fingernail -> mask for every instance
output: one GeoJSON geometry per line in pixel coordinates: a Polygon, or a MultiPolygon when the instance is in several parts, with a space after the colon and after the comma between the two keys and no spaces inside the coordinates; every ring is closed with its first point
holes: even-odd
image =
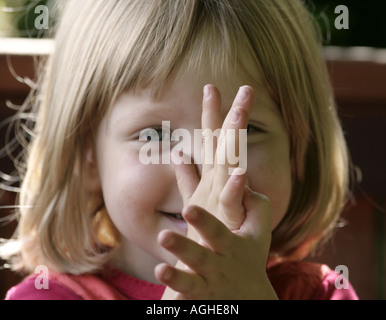
{"type": "Polygon", "coordinates": [[[233,174],[232,174],[231,178],[233,182],[238,183],[240,180],[240,176],[233,174]]]}
{"type": "Polygon", "coordinates": [[[206,85],[204,88],[204,98],[206,99],[210,98],[211,93],[211,89],[209,85],[206,85]]]}
{"type": "Polygon", "coordinates": [[[238,182],[241,178],[241,176],[245,174],[246,171],[244,169],[240,168],[235,168],[237,169],[234,169],[232,173],[232,177],[233,181],[238,182]]]}
{"type": "Polygon", "coordinates": [[[190,209],[183,212],[183,216],[185,219],[194,222],[192,221],[197,220],[198,216],[198,215],[195,209],[190,209]]]}
{"type": "Polygon", "coordinates": [[[247,89],[247,87],[243,86],[245,87],[240,87],[237,97],[237,98],[239,101],[243,101],[247,99],[249,95],[247,89]]]}
{"type": "Polygon", "coordinates": [[[174,242],[174,237],[172,236],[167,236],[166,239],[163,239],[162,244],[163,246],[168,247],[172,246],[174,242]]]}
{"type": "Polygon", "coordinates": [[[239,121],[241,115],[238,106],[237,108],[233,108],[233,112],[232,116],[231,121],[233,124],[237,124],[239,121]]]}
{"type": "Polygon", "coordinates": [[[171,270],[169,268],[164,272],[163,279],[166,281],[168,281],[172,279],[172,275],[173,275],[171,270]]]}

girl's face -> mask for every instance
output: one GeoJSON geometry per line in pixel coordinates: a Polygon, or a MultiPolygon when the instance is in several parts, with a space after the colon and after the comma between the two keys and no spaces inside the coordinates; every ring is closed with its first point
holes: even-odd
{"type": "MultiPolygon", "coordinates": [[[[157,129],[161,137],[162,121],[170,121],[171,131],[178,129],[187,129],[194,138],[193,129],[201,129],[201,119],[203,88],[209,79],[194,82],[187,76],[181,80],[167,84],[159,98],[155,102],[151,97],[150,90],[145,89],[136,93],[122,94],[109,116],[104,117],[98,129],[96,143],[96,158],[98,166],[100,182],[106,207],[113,222],[121,234],[122,242],[114,262],[117,267],[137,278],[155,282],[154,271],[155,265],[161,262],[172,264],[176,262],[175,258],[157,243],[157,236],[161,230],[168,229],[184,234],[188,231],[185,222],[170,215],[181,213],[183,206],[182,198],[178,190],[173,164],[143,164],[139,156],[141,149],[148,143],[139,141],[140,133],[147,128],[157,129]]],[[[239,86],[235,86],[232,93],[223,83],[215,83],[219,89],[222,97],[222,111],[225,119],[240,85],[249,84],[255,89],[256,95],[253,110],[250,117],[248,138],[247,175],[249,186],[255,191],[263,194],[270,198],[272,205],[272,229],[276,227],[283,217],[287,209],[291,194],[291,171],[289,138],[277,107],[262,86],[239,82],[239,86]]],[[[169,151],[160,149],[164,156],[169,151]]]]}

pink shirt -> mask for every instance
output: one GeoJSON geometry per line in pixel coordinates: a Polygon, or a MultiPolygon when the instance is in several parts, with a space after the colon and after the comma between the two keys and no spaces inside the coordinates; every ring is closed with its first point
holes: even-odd
{"type": "Polygon", "coordinates": [[[347,289],[341,288],[337,288],[335,283],[340,281],[341,275],[332,270],[326,265],[302,261],[286,261],[279,263],[271,263],[267,270],[268,276],[280,300],[358,300],[358,296],[350,283],[347,289]]]}
{"type": "Polygon", "coordinates": [[[93,275],[89,274],[81,275],[60,274],[52,271],[49,272],[49,289],[36,289],[35,284],[35,280],[38,275],[31,275],[19,284],[9,290],[6,296],[6,300],[160,300],[165,290],[165,286],[151,283],[137,279],[113,268],[107,268],[104,273],[93,275]]]}
{"type": "MultiPolygon", "coordinates": [[[[136,279],[116,269],[108,268],[105,273],[94,275],[87,274],[78,276],[74,275],[60,274],[53,272],[49,272],[49,289],[35,289],[35,280],[38,275],[32,275],[8,291],[6,300],[160,300],[166,287],[136,279]]],[[[324,265],[306,262],[282,262],[271,266],[266,270],[279,299],[288,300],[358,300],[357,296],[351,285],[346,289],[336,289],[335,281],[339,275],[324,265]]]]}

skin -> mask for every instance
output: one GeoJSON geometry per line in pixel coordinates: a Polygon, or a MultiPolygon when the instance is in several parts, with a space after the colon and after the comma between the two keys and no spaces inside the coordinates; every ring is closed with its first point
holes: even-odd
{"type": "MultiPolygon", "coordinates": [[[[179,81],[168,83],[157,100],[152,99],[149,90],[123,94],[114,107],[110,117],[105,116],[101,122],[96,135],[95,152],[91,157],[95,163],[98,182],[111,218],[121,235],[122,241],[113,264],[132,276],[152,282],[166,284],[168,288],[164,295],[165,299],[274,299],[276,295],[268,279],[265,269],[270,246],[271,232],[282,219],[288,206],[291,193],[291,169],[289,151],[289,138],[277,108],[263,88],[257,84],[253,87],[243,85],[236,99],[232,96],[237,89],[227,91],[225,84],[206,85],[203,96],[204,79],[193,81],[186,77],[179,81]],[[231,164],[158,164],[144,165],[140,163],[138,155],[145,142],[138,141],[138,133],[145,128],[160,126],[162,121],[170,121],[172,129],[184,128],[190,131],[200,128],[246,129],[248,124],[260,128],[251,130],[248,136],[248,170],[246,174],[230,176],[228,170],[231,164]],[[182,214],[186,221],[179,221],[162,212],[182,214]]],[[[204,152],[223,152],[226,145],[236,143],[225,139],[216,149],[209,149],[203,144],[204,152]]],[[[193,158],[198,156],[193,153],[186,156],[193,158]]]]}

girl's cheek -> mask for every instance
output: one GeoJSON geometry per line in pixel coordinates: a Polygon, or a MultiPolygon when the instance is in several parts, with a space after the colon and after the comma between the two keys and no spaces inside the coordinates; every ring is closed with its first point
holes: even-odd
{"type": "Polygon", "coordinates": [[[270,199],[272,207],[272,226],[275,227],[283,217],[288,207],[291,195],[292,188],[291,185],[291,172],[289,159],[287,160],[285,156],[272,150],[256,150],[248,151],[248,169],[247,171],[249,186],[255,191],[263,194],[270,199]]]}

